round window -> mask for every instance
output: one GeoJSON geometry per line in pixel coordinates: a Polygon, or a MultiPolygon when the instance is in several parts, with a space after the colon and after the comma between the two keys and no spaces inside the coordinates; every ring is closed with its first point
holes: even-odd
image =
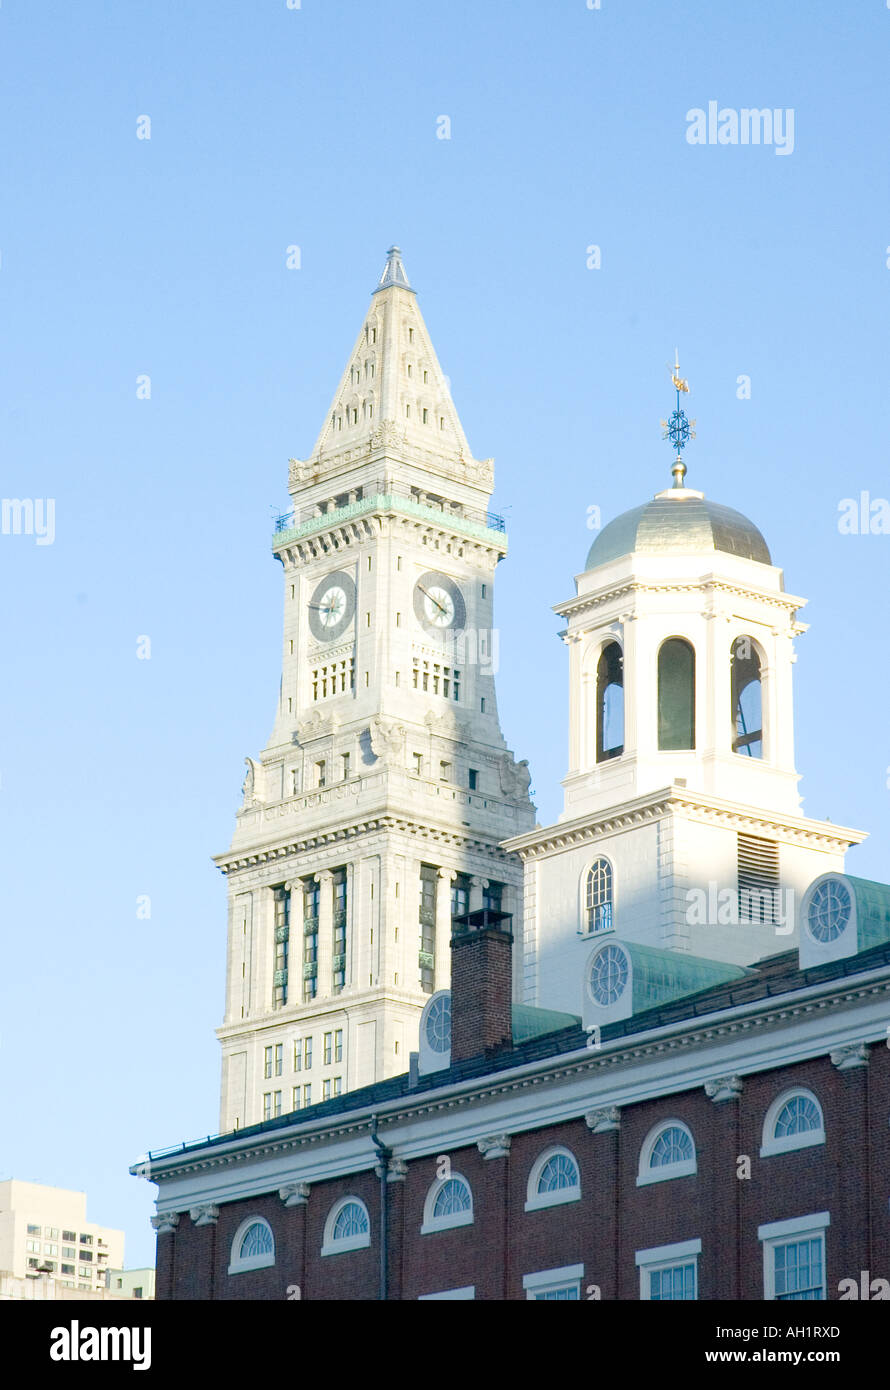
{"type": "Polygon", "coordinates": [[[623,950],[614,944],[609,944],[596,953],[591,965],[589,975],[589,988],[591,996],[598,1005],[605,1006],[613,1004],[620,998],[627,984],[629,965],[627,956],[623,950]]]}
{"type": "Polygon", "coordinates": [[[443,994],[431,1002],[425,1025],[427,1043],[433,1051],[440,1054],[448,1051],[451,1044],[451,1000],[449,994],[443,994]]]}
{"type": "Polygon", "coordinates": [[[837,939],[845,929],[850,919],[852,907],[851,895],[846,885],[840,879],[828,879],[820,883],[811,896],[807,912],[807,924],[811,936],[821,943],[828,943],[837,939]]]}

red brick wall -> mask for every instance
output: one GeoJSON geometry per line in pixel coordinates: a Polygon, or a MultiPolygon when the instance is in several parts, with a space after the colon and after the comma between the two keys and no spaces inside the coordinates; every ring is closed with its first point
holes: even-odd
{"type": "MultiPolygon", "coordinates": [[[[513,1136],[508,1156],[485,1160],[475,1145],[449,1153],[452,1170],[466,1177],[473,1194],[474,1224],[421,1236],[425,1198],[437,1175],[437,1154],[410,1161],[405,1181],[389,1183],[390,1298],[410,1301],[428,1293],[474,1284],[478,1300],[522,1300],[524,1274],[579,1263],[584,1264],[584,1286],[599,1285],[603,1299],[639,1299],[636,1250],[701,1238],[700,1299],[763,1299],[763,1248],[756,1234],[759,1225],[828,1210],[827,1271],[829,1297],[837,1297],[838,1282],[868,1269],[870,1276],[890,1279],[890,1142],[890,1050],[872,1046],[870,1067],[839,1072],[827,1057],[745,1078],[740,1099],[713,1103],[701,1088],[626,1108],[618,1132],[592,1133],[582,1118],[513,1136]],[[794,1084],[811,1088],[824,1108],[826,1144],[760,1159],[765,1112],[781,1092],[794,1084]],[[674,1118],[684,1121],[695,1137],[697,1174],[637,1187],[640,1149],[653,1124],[674,1118]],[[583,1200],[526,1213],[528,1175],[537,1157],[552,1144],[570,1148],[580,1167],[583,1200]],[[751,1179],[737,1177],[739,1155],[750,1157],[751,1179]]],[[[285,1299],[288,1285],[299,1284],[304,1300],[377,1299],[379,1274],[379,1181],[370,1171],[312,1186],[307,1206],[286,1208],[276,1193],[222,1206],[217,1226],[195,1228],[185,1213],[175,1234],[158,1238],[158,1298],[285,1299]],[[362,1198],[372,1218],[369,1249],[321,1258],[324,1224],[335,1201],[349,1194],[362,1198]],[[228,1276],[231,1241],[243,1218],[254,1213],[268,1220],[276,1236],[276,1265],[270,1269],[228,1276]]]]}
{"type": "Polygon", "coordinates": [[[454,933],[452,943],[452,967],[451,999],[452,1021],[451,1060],[455,1062],[482,1055],[485,1051],[512,1039],[512,935],[507,931],[491,927],[454,933]]]}

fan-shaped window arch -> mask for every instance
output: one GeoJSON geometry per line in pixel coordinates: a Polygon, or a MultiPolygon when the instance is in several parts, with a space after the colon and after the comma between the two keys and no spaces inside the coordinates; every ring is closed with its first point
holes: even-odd
{"type": "Polygon", "coordinates": [[[596,762],[600,763],[620,756],[624,750],[624,697],[623,654],[618,642],[611,641],[603,648],[597,664],[596,683],[596,762]]]}
{"type": "Polygon", "coordinates": [[[762,659],[758,647],[750,636],[742,635],[733,640],[731,651],[731,687],[732,749],[739,754],[754,758],[763,758],[763,723],[762,659]]]}
{"type": "Polygon", "coordinates": [[[809,1147],[825,1143],[824,1117],[820,1103],[814,1093],[804,1088],[798,1088],[781,1092],[770,1106],[765,1115],[762,1138],[761,1157],[809,1147]]]}
{"type": "Polygon", "coordinates": [[[257,1216],[251,1216],[244,1220],[236,1231],[231,1244],[229,1274],[248,1271],[275,1265],[275,1243],[272,1229],[266,1220],[257,1216]]]}
{"type": "Polygon", "coordinates": [[[425,1202],[421,1234],[472,1224],[474,1219],[472,1193],[468,1181],[459,1173],[451,1172],[448,1176],[437,1180],[430,1187],[425,1202]]]}
{"type": "Polygon", "coordinates": [[[367,1208],[362,1200],[353,1196],[348,1196],[335,1203],[328,1215],[325,1225],[321,1254],[325,1256],[365,1248],[370,1245],[370,1220],[367,1208]]]}
{"type": "Polygon", "coordinates": [[[680,1120],[673,1119],[660,1122],[650,1130],[641,1148],[637,1185],[643,1185],[679,1177],[692,1175],[697,1172],[697,1161],[694,1139],[688,1126],[680,1120]]]}
{"type": "Polygon", "coordinates": [[[582,929],[586,934],[610,930],[613,926],[614,885],[612,864],[605,856],[599,856],[585,873],[582,924],[582,929]]]}
{"type": "Polygon", "coordinates": [[[665,751],[690,750],[695,748],[695,650],[689,642],[681,638],[668,638],[661,646],[658,653],[658,748],[665,751]]]}
{"type": "Polygon", "coordinates": [[[529,1211],[577,1201],[581,1198],[580,1170],[577,1161],[571,1151],[563,1147],[551,1147],[538,1156],[529,1173],[525,1210],[529,1211]]]}

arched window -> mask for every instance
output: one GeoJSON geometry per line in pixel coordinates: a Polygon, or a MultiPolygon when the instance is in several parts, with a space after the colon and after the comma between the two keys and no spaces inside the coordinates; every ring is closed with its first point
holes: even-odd
{"type": "Polygon", "coordinates": [[[424,1216],[421,1234],[472,1224],[474,1219],[471,1189],[466,1179],[453,1171],[448,1177],[436,1180],[429,1189],[424,1206],[424,1216]]]}
{"type": "Polygon", "coordinates": [[[581,1200],[580,1174],[577,1162],[572,1153],[566,1148],[550,1148],[542,1153],[533,1165],[529,1176],[525,1209],[529,1211],[581,1200]]]}
{"type": "Polygon", "coordinates": [[[695,1145],[691,1132],[685,1124],[677,1119],[657,1124],[648,1134],[642,1146],[637,1181],[637,1186],[694,1174],[697,1170],[695,1145]]]}
{"type": "Polygon", "coordinates": [[[801,1088],[781,1093],[768,1109],[764,1122],[760,1157],[781,1153],[826,1143],[823,1113],[818,1100],[811,1091],[801,1088]]]}
{"type": "Polygon", "coordinates": [[[695,749],[695,653],[693,647],[684,639],[670,638],[663,643],[658,654],[658,749],[666,751],[695,749]]]}
{"type": "Polygon", "coordinates": [[[610,642],[601,652],[597,666],[596,691],[596,759],[597,763],[620,756],[624,750],[624,713],[623,656],[620,646],[615,642],[610,642]]]}
{"type": "Polygon", "coordinates": [[[365,1248],[370,1245],[370,1221],[367,1209],[360,1199],[353,1197],[347,1197],[336,1203],[329,1214],[325,1226],[321,1254],[325,1256],[365,1248]]]}
{"type": "Polygon", "coordinates": [[[761,661],[759,653],[750,637],[740,636],[733,642],[731,650],[731,709],[733,725],[732,750],[738,753],[754,758],[763,758],[763,727],[761,661]]]}
{"type": "Polygon", "coordinates": [[[598,857],[586,874],[584,914],[584,930],[588,933],[610,930],[613,925],[613,876],[611,863],[604,857],[598,857]]]}
{"type": "Polygon", "coordinates": [[[274,1237],[270,1226],[264,1219],[254,1216],[243,1221],[237,1230],[233,1239],[230,1252],[229,1274],[248,1271],[275,1265],[275,1246],[274,1237]]]}

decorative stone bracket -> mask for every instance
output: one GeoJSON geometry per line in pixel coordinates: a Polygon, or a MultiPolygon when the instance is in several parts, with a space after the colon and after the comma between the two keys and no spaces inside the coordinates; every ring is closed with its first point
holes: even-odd
{"type": "Polygon", "coordinates": [[[286,1207],[292,1207],[306,1205],[308,1201],[310,1190],[310,1185],[302,1181],[282,1186],[279,1190],[279,1197],[286,1207]]]}
{"type": "Polygon", "coordinates": [[[479,1151],[485,1160],[489,1160],[508,1156],[510,1150],[512,1137],[509,1133],[487,1137],[477,1140],[477,1146],[479,1151]]]}
{"type": "Polygon", "coordinates": [[[715,1104],[738,1098],[742,1092],[743,1086],[742,1078],[736,1075],[731,1075],[706,1081],[704,1087],[706,1094],[715,1104]]]}
{"type": "Polygon", "coordinates": [[[618,1131],[620,1127],[620,1109],[614,1106],[590,1111],[585,1114],[585,1122],[592,1133],[602,1133],[618,1131]]]}
{"type": "Polygon", "coordinates": [[[151,1225],[159,1235],[174,1233],[180,1221],[180,1212],[171,1212],[159,1213],[151,1218],[151,1225]]]}

